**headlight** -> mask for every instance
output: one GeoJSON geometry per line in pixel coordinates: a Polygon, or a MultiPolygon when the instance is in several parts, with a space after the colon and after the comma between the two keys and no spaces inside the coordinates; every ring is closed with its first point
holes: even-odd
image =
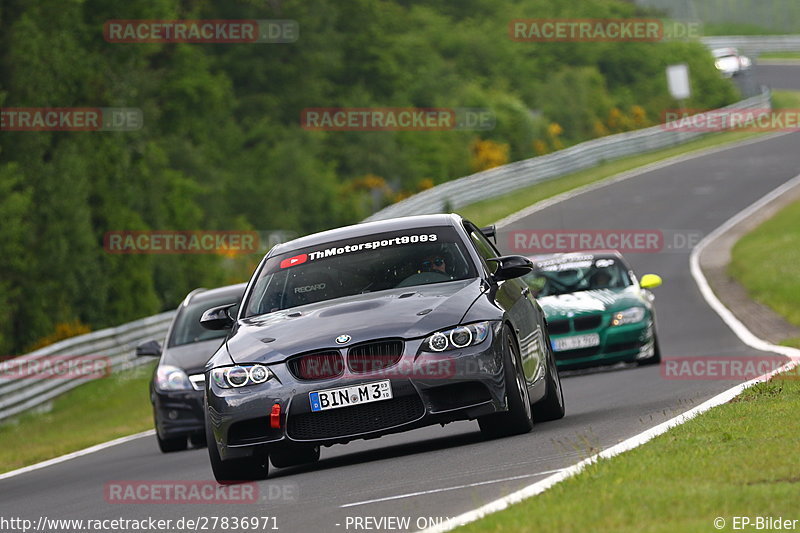
{"type": "Polygon", "coordinates": [[[159,390],[170,391],[193,390],[193,388],[186,373],[180,368],[170,365],[161,365],[157,367],[156,376],[156,385],[159,390]]]}
{"type": "Polygon", "coordinates": [[[239,365],[227,367],[221,367],[212,369],[210,373],[213,383],[221,388],[237,388],[249,385],[255,385],[264,383],[275,377],[271,370],[266,366],[258,364],[252,365],[239,365]]]}
{"type": "Polygon", "coordinates": [[[632,307],[615,313],[612,315],[611,326],[617,326],[639,322],[645,317],[645,309],[642,307],[632,307]]]}
{"type": "Polygon", "coordinates": [[[479,322],[460,326],[448,330],[436,332],[431,335],[423,341],[422,350],[429,352],[439,352],[463,348],[479,344],[485,340],[488,335],[490,326],[488,322],[479,322]]]}

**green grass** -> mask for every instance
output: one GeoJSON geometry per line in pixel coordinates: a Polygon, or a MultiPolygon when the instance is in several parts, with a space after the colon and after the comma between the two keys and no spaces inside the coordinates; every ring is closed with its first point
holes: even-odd
{"type": "Polygon", "coordinates": [[[747,139],[762,134],[751,132],[725,132],[706,135],[702,138],[682,145],[641,155],[637,155],[608,162],[598,166],[515,191],[506,195],[468,205],[457,210],[459,214],[479,225],[487,225],[524,208],[555,195],[592,183],[597,182],[642,166],[669,158],[712,147],[747,139]]]}
{"type": "MultiPolygon", "coordinates": [[[[728,267],[728,273],[742,284],[753,299],[770,307],[794,325],[800,326],[800,255],[800,202],[795,202],[785,207],[773,217],[739,240],[733,247],[731,262],[728,267]]],[[[800,339],[793,339],[792,345],[800,345],[800,339]]]]}
{"type": "Polygon", "coordinates": [[[766,52],[759,55],[759,59],[800,59],[800,51],[796,52],[766,52]]]}
{"type": "MultiPolygon", "coordinates": [[[[11,470],[112,439],[152,428],[152,416],[146,387],[154,364],[89,383],[55,399],[49,412],[30,412],[3,423],[0,427],[0,473],[11,470]]],[[[459,210],[463,215],[479,224],[488,224],[534,203],[555,195],[656,161],[710,147],[741,140],[757,135],[749,132],[727,132],[705,136],[699,140],[677,147],[615,161],[522,190],[500,198],[467,206],[459,210]]],[[[776,91],[774,95],[775,104],[787,107],[800,107],[800,92],[776,91]]]]}
{"type": "Polygon", "coordinates": [[[3,422],[0,428],[0,472],[5,472],[110,440],[153,428],[152,412],[149,400],[148,385],[155,362],[137,368],[113,374],[107,378],[97,379],[53,399],[52,409],[46,412],[29,412],[3,422]]]}
{"type": "MultiPolygon", "coordinates": [[[[458,531],[628,531],[632,532],[715,531],[714,520],[720,516],[727,522],[722,531],[733,531],[732,516],[767,516],[800,519],[795,511],[800,480],[794,455],[800,423],[800,372],[796,368],[791,374],[751,388],[731,403],[715,408],[637,448],[612,459],[600,461],[542,494],[464,527],[458,531]]],[[[747,288],[755,299],[769,305],[800,327],[800,228],[800,201],[787,207],[740,240],[734,247],[729,272],[747,288]]],[[[775,92],[775,107],[794,107],[800,100],[800,92],[775,92]]],[[[783,344],[800,348],[800,338],[786,340],[783,344]]]]}
{"type": "Polygon", "coordinates": [[[797,109],[800,105],[800,91],[782,90],[776,90],[772,92],[773,108],[776,109],[797,109]]]}
{"type": "MultiPolygon", "coordinates": [[[[675,147],[607,162],[599,166],[584,170],[509,193],[503,196],[467,205],[457,210],[459,214],[479,225],[488,225],[524,208],[551,197],[616,175],[642,166],[696,151],[740,141],[763,134],[758,132],[732,131],[709,134],[697,140],[675,147]]],[[[800,91],[781,90],[772,92],[773,105],[774,109],[793,109],[800,108],[800,91]]]]}
{"type": "Polygon", "coordinates": [[[800,348],[800,337],[794,337],[796,338],[791,338],[783,340],[780,344],[787,346],[796,348],[800,348]]]}
{"type": "Polygon", "coordinates": [[[713,522],[716,517],[724,517],[727,526],[721,531],[732,531],[732,516],[768,516],[800,519],[797,509],[797,498],[800,481],[795,454],[799,424],[797,414],[800,410],[800,381],[796,371],[792,379],[776,379],[749,389],[733,402],[713,409],[633,450],[611,459],[598,462],[540,495],[457,530],[467,532],[507,531],[522,532],[530,531],[589,532],[594,531],[635,532],[716,532],[713,522]]]}

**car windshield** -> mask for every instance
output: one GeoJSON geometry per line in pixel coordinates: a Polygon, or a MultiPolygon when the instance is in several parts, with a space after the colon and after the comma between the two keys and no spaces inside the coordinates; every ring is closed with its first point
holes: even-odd
{"type": "Polygon", "coordinates": [[[738,51],[731,49],[719,49],[713,51],[714,57],[719,59],[722,58],[732,57],[734,58],[738,56],[738,51]]]}
{"type": "Polygon", "coordinates": [[[473,278],[477,274],[459,234],[451,227],[428,227],[395,232],[361,236],[352,239],[330,242],[303,249],[298,249],[269,258],[259,272],[254,287],[245,307],[244,317],[259,315],[337,298],[404,287],[411,287],[473,278]]]}
{"type": "Polygon", "coordinates": [[[549,260],[534,263],[535,269],[523,278],[529,286],[534,296],[539,297],[571,293],[582,291],[604,289],[621,289],[631,285],[631,280],[628,274],[626,266],[616,258],[610,257],[602,257],[585,256],[576,258],[549,260]]]}
{"type": "MultiPolygon", "coordinates": [[[[231,303],[240,299],[242,295],[228,296],[215,299],[203,299],[201,303],[191,303],[186,307],[181,307],[176,318],[168,344],[171,347],[195,343],[225,337],[229,331],[223,330],[209,330],[204,328],[199,321],[203,313],[210,308],[231,303]]],[[[238,305],[230,311],[231,316],[236,316],[238,305]]]]}

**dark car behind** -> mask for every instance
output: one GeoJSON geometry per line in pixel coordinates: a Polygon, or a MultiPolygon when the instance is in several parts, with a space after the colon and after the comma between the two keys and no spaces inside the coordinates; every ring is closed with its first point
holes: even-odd
{"type": "Polygon", "coordinates": [[[177,310],[167,334],[165,345],[163,349],[157,341],[149,341],[137,347],[137,356],[161,356],[150,383],[150,398],[153,408],[157,440],[162,453],[187,449],[189,439],[195,446],[205,445],[205,433],[203,408],[204,374],[204,365],[222,343],[227,332],[209,330],[202,327],[199,321],[204,311],[215,306],[236,303],[241,300],[246,283],[211,290],[197,289],[188,294],[177,310]]]}

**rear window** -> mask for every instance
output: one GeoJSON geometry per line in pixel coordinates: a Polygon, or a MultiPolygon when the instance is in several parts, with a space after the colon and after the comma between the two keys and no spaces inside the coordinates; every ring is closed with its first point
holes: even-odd
{"type": "Polygon", "coordinates": [[[363,236],[347,240],[334,241],[309,248],[299,249],[270,258],[258,273],[254,288],[245,306],[244,317],[259,315],[337,298],[404,287],[409,287],[474,278],[476,273],[462,240],[452,227],[438,227],[418,228],[395,232],[363,236]]]}

